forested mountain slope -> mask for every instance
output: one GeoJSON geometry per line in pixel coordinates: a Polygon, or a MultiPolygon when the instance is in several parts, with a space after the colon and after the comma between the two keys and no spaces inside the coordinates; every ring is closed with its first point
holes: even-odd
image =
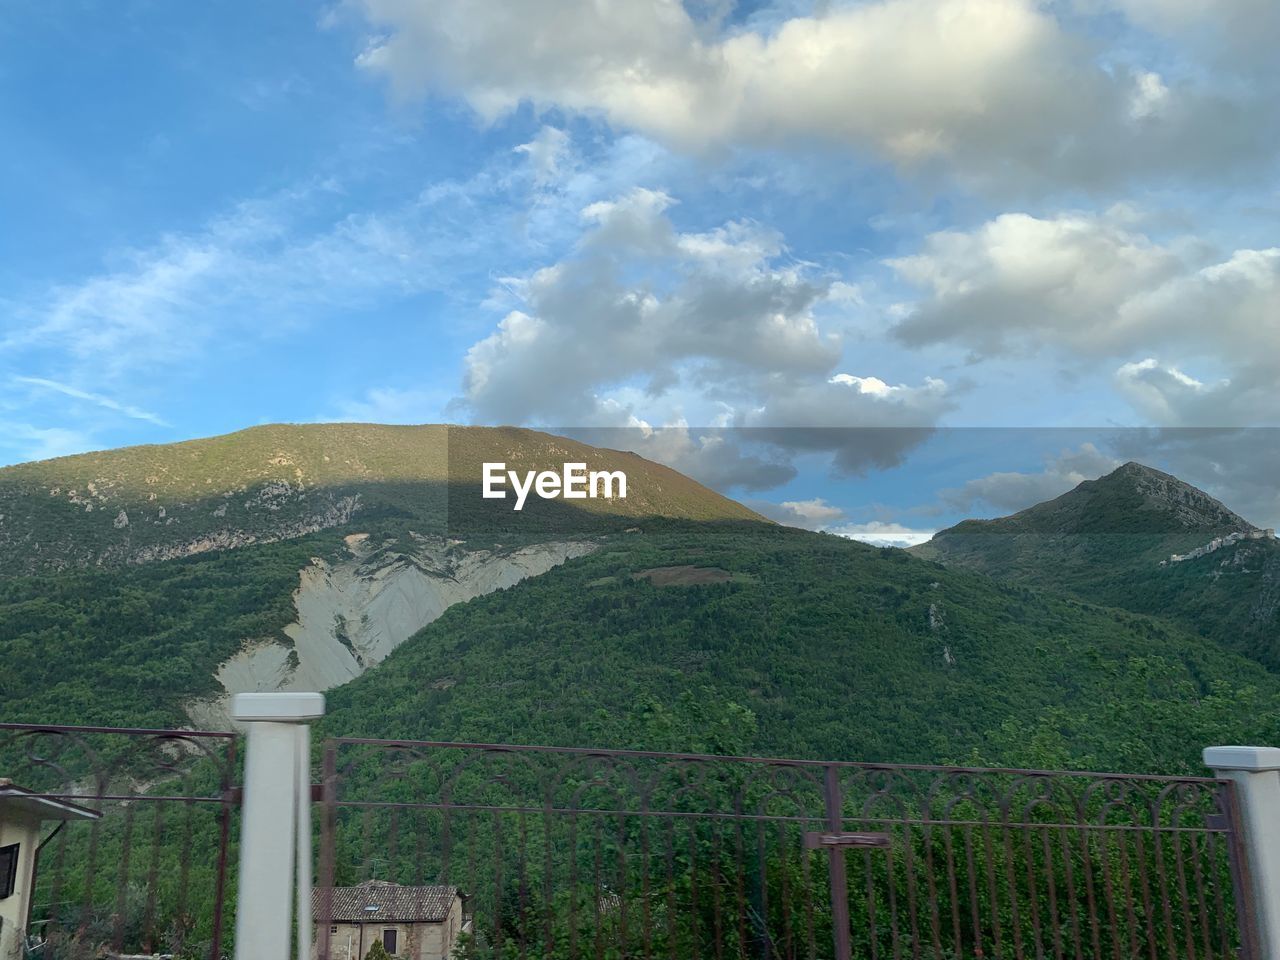
{"type": "Polygon", "coordinates": [[[243,690],[324,689],[358,676],[449,606],[517,582],[594,548],[599,537],[653,516],[713,522],[765,522],[750,510],[657,463],[526,429],[314,423],[257,427],[222,437],[81,455],[0,469],[0,698],[4,719],[73,723],[225,726],[226,697],[243,690]],[[531,498],[522,511],[481,496],[482,464],[488,460],[522,471],[561,468],[565,462],[583,462],[589,470],[625,471],[628,496],[568,501],[531,498]]]}
{"type": "Polygon", "coordinates": [[[740,751],[886,761],[976,760],[1149,770],[1198,770],[1198,750],[1208,741],[1272,740],[1280,733],[1280,683],[1254,663],[1159,621],[1029,589],[827,535],[764,527],[715,534],[677,526],[612,537],[600,550],[517,586],[452,609],[399,648],[376,670],[331,693],[323,731],[341,735],[740,751]]]}
{"type": "Polygon", "coordinates": [[[1088,481],[1058,498],[1001,519],[965,521],[940,533],[911,552],[947,564],[1137,612],[1154,613],[1274,668],[1280,668],[1280,544],[1273,532],[1256,527],[1207,494],[1168,474],[1131,462],[1095,481],[1088,481]]]}

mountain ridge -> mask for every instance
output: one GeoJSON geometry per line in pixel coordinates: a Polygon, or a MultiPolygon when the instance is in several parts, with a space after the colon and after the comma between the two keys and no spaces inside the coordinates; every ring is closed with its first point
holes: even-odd
{"type": "Polygon", "coordinates": [[[420,533],[450,536],[450,527],[476,534],[484,526],[508,540],[526,530],[532,537],[553,538],[564,529],[589,533],[652,516],[682,519],[771,522],[748,508],[664,466],[627,451],[608,450],[525,428],[430,425],[341,424],[267,424],[215,437],[94,452],[0,468],[0,575],[126,565],[287,540],[373,518],[403,521],[420,533]],[[586,462],[589,470],[624,470],[630,479],[627,498],[532,503],[518,518],[480,498],[483,461],[510,461],[523,469],[559,469],[565,461],[586,462]]]}
{"type": "Polygon", "coordinates": [[[1061,496],[1002,518],[962,521],[910,550],[916,556],[978,571],[995,578],[1086,599],[1133,612],[1161,616],[1275,669],[1280,667],[1280,547],[1273,530],[1259,528],[1202,490],[1155,468],[1131,461],[1097,480],[1085,481],[1061,496]]]}

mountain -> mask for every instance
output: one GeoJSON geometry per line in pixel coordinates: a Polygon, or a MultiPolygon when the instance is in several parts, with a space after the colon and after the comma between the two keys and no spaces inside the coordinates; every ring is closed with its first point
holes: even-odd
{"type": "Polygon", "coordinates": [[[1060,497],[1004,518],[964,521],[937,534],[929,542],[911,550],[918,556],[985,573],[1003,580],[1060,592],[1136,612],[1158,615],[1275,668],[1280,668],[1280,549],[1273,531],[1258,528],[1206,493],[1170,475],[1132,461],[1096,481],[1086,481],[1060,497]]]}
{"type": "Polygon", "coordinates": [[[629,452],[606,450],[532,430],[438,425],[402,426],[343,424],[265,425],[218,437],[171,444],[133,447],[0,468],[0,576],[89,568],[110,568],[286,540],[363,521],[403,521],[420,534],[448,535],[452,526],[473,535],[492,532],[525,537],[578,527],[587,532],[616,528],[618,521],[653,516],[697,520],[763,520],[757,514],[670,469],[629,452]],[[564,462],[584,462],[589,470],[623,470],[630,480],[627,498],[548,501],[531,500],[519,518],[480,496],[483,462],[504,462],[518,470],[558,469],[564,462]]]}
{"type": "Polygon", "coordinates": [[[1198,748],[1211,741],[1231,742],[1280,736],[1280,680],[1252,662],[1165,622],[1015,585],[829,535],[760,526],[716,531],[678,527],[615,535],[595,551],[511,588],[454,607],[402,645],[376,669],[331,692],[322,734],[610,746],[914,762],[981,762],[1135,770],[1199,770],[1198,748]]]}
{"type": "Polygon", "coordinates": [[[258,428],[206,441],[114,451],[0,470],[7,566],[0,578],[0,716],[7,720],[137,726],[224,725],[225,696],[246,689],[327,689],[331,708],[321,734],[761,752],[854,759],[979,762],[1195,771],[1203,743],[1280,738],[1280,680],[1250,660],[1174,623],[825,534],[780,527],[674,472],[636,457],[529,431],[352,425],[258,428]],[[483,500],[477,480],[483,461],[550,469],[571,458],[600,469],[626,469],[628,497],[593,501],[533,500],[518,514],[509,501],[483,500]]]}
{"type": "Polygon", "coordinates": [[[358,676],[449,606],[508,586],[597,547],[600,537],[655,518],[704,523],[768,523],[755,513],[668,468],[627,452],[608,450],[525,429],[317,423],[258,427],[211,439],[108,451],[0,468],[0,645],[7,660],[0,682],[5,718],[77,722],[223,726],[228,696],[246,690],[325,689],[358,676]],[[503,462],[522,473],[580,461],[593,471],[624,471],[628,496],[568,501],[531,498],[518,513],[510,500],[485,500],[481,488],[484,462],[503,462]]]}

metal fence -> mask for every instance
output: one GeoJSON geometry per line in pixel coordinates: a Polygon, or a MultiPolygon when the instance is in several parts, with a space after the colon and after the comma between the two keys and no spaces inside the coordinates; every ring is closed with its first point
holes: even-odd
{"type": "MultiPolygon", "coordinates": [[[[463,895],[467,922],[458,935],[450,933],[442,955],[472,958],[899,958],[1257,958],[1232,783],[1213,779],[844,763],[474,744],[335,739],[324,744],[319,883],[316,898],[317,956],[345,960],[351,948],[335,941],[334,900],[369,879],[411,887],[457,887],[463,895]]],[[[364,948],[395,917],[374,908],[364,948]]]]}
{"type": "Polygon", "coordinates": [[[22,788],[24,797],[68,803],[101,816],[44,825],[37,855],[36,881],[26,933],[26,955],[51,960],[135,953],[221,959],[227,926],[228,869],[233,812],[238,802],[236,736],[217,732],[4,724],[0,724],[0,775],[22,788]]]}

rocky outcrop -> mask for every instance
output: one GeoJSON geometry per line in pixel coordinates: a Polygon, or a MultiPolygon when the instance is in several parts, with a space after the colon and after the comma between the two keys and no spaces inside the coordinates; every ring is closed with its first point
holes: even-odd
{"type": "Polygon", "coordinates": [[[1275,539],[1275,529],[1259,529],[1253,529],[1236,531],[1226,535],[1214,538],[1207,543],[1184,554],[1173,554],[1168,559],[1160,562],[1160,566],[1196,559],[1208,555],[1226,547],[1248,540],[1275,539]]]}
{"type": "Polygon", "coordinates": [[[351,557],[334,563],[316,558],[300,572],[300,582],[293,599],[298,618],[284,629],[292,644],[270,640],[249,640],[239,653],[221,665],[216,676],[224,691],[220,697],[190,704],[187,711],[198,725],[213,726],[227,722],[227,706],[232,693],[283,690],[323,691],[352,680],[382,660],[408,638],[441,615],[448,607],[513,585],[530,576],[540,575],[569,559],[591,552],[597,545],[588,541],[552,542],[510,549],[470,550],[457,541],[418,536],[411,545],[370,546],[367,536],[356,534],[345,538],[351,557]]]}

